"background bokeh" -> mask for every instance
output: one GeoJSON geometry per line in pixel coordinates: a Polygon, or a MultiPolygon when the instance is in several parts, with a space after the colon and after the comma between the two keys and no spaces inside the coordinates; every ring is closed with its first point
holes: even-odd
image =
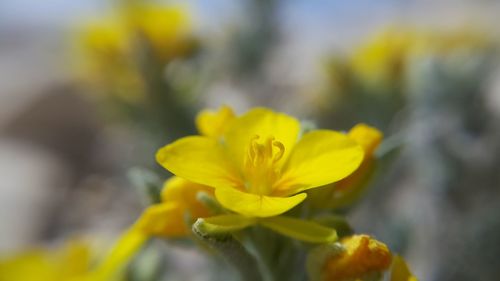
{"type": "MultiPolygon", "coordinates": [[[[88,27],[125,10],[133,1],[66,1],[2,0],[0,4],[0,253],[10,253],[38,244],[50,244],[76,236],[111,238],[136,219],[147,200],[133,180],[146,168],[163,180],[169,175],[154,163],[154,150],[175,138],[194,132],[193,119],[199,109],[227,104],[242,112],[253,106],[265,106],[289,113],[320,127],[347,130],[360,121],[384,130],[386,141],[381,148],[391,152],[366,196],[348,215],[357,231],[372,234],[406,257],[420,280],[498,280],[500,271],[500,74],[497,58],[499,1],[369,1],[269,0],[235,1],[156,1],[180,8],[184,17],[175,24],[149,14],[131,13],[132,22],[141,31],[131,46],[122,46],[119,32],[88,33],[88,27]],[[164,39],[161,27],[179,24],[181,32],[174,30],[164,39]]],[[[170,246],[169,255],[183,257],[170,260],[171,280],[208,280],[202,268],[213,266],[192,248],[182,245],[170,246]]]]}

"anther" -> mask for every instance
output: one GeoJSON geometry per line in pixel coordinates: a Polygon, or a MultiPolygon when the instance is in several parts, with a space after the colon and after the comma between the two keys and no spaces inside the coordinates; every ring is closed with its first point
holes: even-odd
{"type": "Polygon", "coordinates": [[[278,152],[277,153],[273,158],[273,162],[276,162],[280,160],[283,156],[285,151],[285,147],[284,146],[281,142],[277,141],[273,141],[272,145],[278,148],[278,152]]]}

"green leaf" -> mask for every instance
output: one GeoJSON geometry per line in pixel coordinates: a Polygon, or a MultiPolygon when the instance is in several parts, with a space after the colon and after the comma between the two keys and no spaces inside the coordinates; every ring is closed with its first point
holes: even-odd
{"type": "Polygon", "coordinates": [[[196,195],[196,199],[203,204],[208,208],[215,214],[220,214],[225,213],[225,211],[223,207],[217,202],[213,196],[203,191],[199,191],[196,195]]]}
{"type": "Polygon", "coordinates": [[[281,234],[303,241],[315,243],[328,243],[336,241],[338,237],[335,229],[329,228],[312,221],[308,221],[284,216],[277,216],[268,218],[260,219],[259,223],[265,227],[269,228],[281,234]]]}
{"type": "Polygon", "coordinates": [[[229,233],[237,231],[247,227],[256,223],[256,219],[234,214],[227,215],[223,215],[205,218],[199,218],[192,227],[195,228],[200,232],[209,235],[229,233]]]}

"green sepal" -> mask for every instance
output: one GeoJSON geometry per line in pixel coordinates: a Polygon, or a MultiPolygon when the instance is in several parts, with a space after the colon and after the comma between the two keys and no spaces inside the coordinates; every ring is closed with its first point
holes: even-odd
{"type": "Polygon", "coordinates": [[[259,220],[259,224],[283,235],[291,237],[302,241],[314,243],[330,243],[336,241],[338,238],[336,230],[319,224],[315,222],[282,216],[264,218],[259,220]]]}
{"type": "Polygon", "coordinates": [[[252,225],[258,221],[256,219],[234,214],[229,214],[227,215],[223,215],[205,218],[200,218],[194,223],[193,228],[195,228],[201,233],[208,235],[214,235],[230,233],[243,229],[252,225]]]}
{"type": "Polygon", "coordinates": [[[223,207],[219,204],[213,196],[208,194],[208,193],[203,191],[199,191],[196,195],[196,199],[213,212],[213,214],[222,214],[226,212],[223,207]]]}

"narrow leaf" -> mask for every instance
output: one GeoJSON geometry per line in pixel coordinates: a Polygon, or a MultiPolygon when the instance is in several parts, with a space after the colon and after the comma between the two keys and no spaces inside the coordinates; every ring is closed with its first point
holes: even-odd
{"type": "Polygon", "coordinates": [[[195,223],[194,227],[200,232],[207,234],[217,234],[228,233],[240,230],[256,223],[256,219],[234,214],[228,215],[223,215],[205,218],[199,218],[195,223]]]}
{"type": "Polygon", "coordinates": [[[315,243],[328,243],[336,241],[338,237],[335,229],[329,228],[314,222],[289,217],[279,216],[277,217],[272,217],[259,220],[259,223],[265,227],[269,228],[281,234],[303,241],[315,243]]]}

